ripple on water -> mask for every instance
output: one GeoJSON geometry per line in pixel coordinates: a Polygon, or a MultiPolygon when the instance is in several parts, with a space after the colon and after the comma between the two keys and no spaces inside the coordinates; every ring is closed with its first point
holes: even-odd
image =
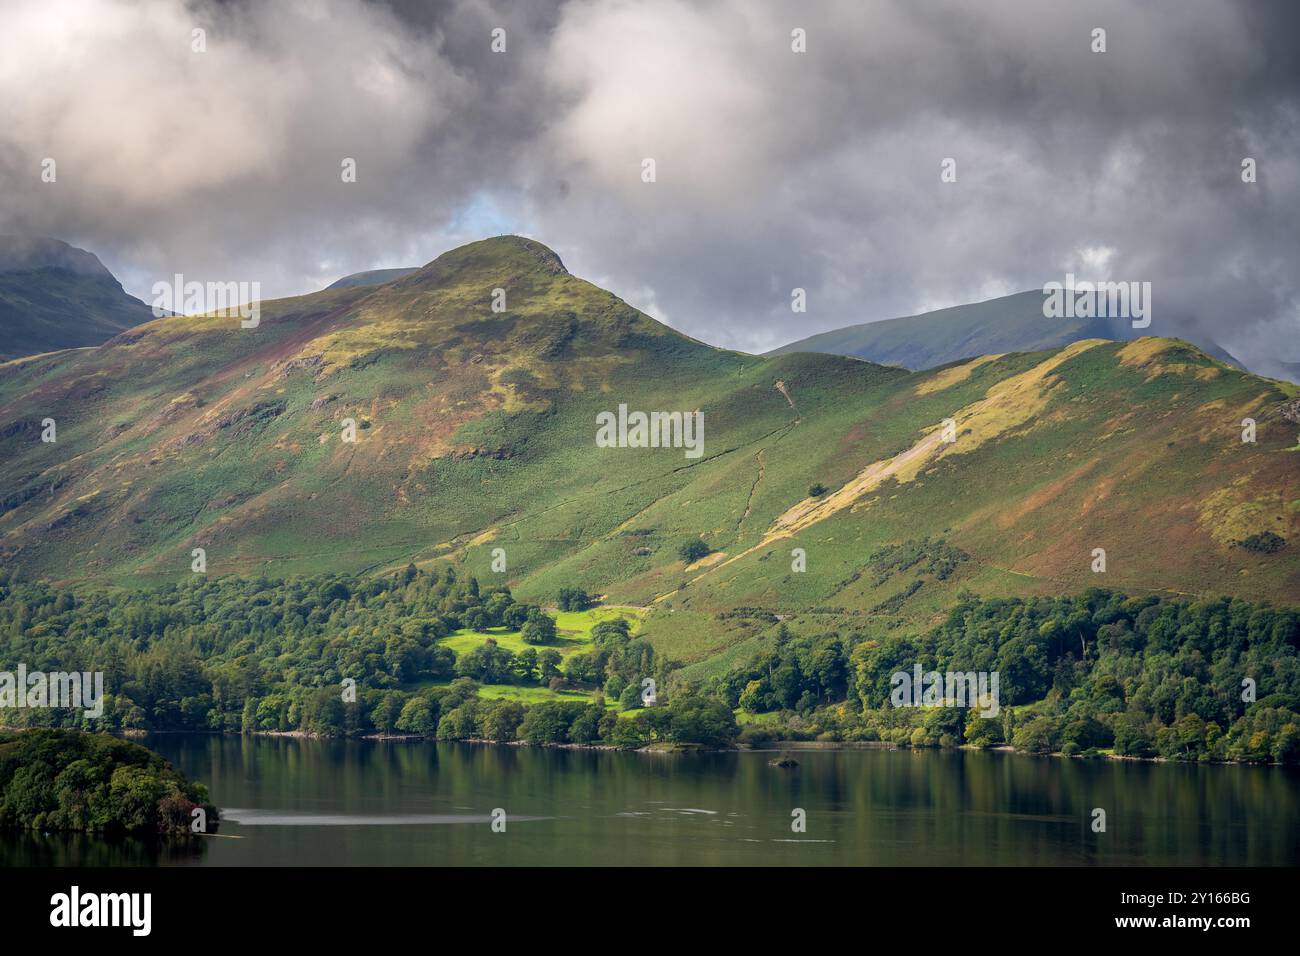
{"type": "MultiPolygon", "coordinates": [[[[491,814],[319,814],[239,808],[221,809],[221,821],[234,823],[244,826],[377,826],[479,824],[493,822],[491,814]]],[[[550,817],[512,815],[507,818],[512,823],[554,819],[550,817]]]]}

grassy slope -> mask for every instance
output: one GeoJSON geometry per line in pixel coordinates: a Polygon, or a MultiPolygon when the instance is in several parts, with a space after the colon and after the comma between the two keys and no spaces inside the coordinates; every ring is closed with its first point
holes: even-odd
{"type": "MultiPolygon", "coordinates": [[[[788,612],[817,607],[791,623],[798,631],[844,626],[866,633],[925,626],[966,586],[988,595],[1059,593],[1103,584],[1137,593],[1153,589],[1295,601],[1300,585],[1294,546],[1276,555],[1254,555],[1231,543],[1259,530],[1271,530],[1294,542],[1300,529],[1300,486],[1294,424],[1282,417],[1277,402],[1293,389],[1236,372],[1177,341],[1151,339],[1129,344],[1099,343],[1075,353],[1038,383],[1033,372],[1045,356],[1019,356],[981,365],[966,379],[931,392],[928,385],[953,375],[944,371],[914,377],[910,401],[956,409],[984,397],[992,381],[1014,383],[946,453],[854,500],[854,505],[725,567],[705,574],[665,604],[702,618],[736,606],[758,606],[788,612]],[[872,572],[855,577],[867,557],[884,545],[927,537],[942,538],[972,555],[946,582],[915,572],[891,575],[880,585],[872,572]],[[897,609],[872,611],[919,578],[923,586],[897,609]],[[808,573],[789,574],[789,549],[798,545],[808,552],[808,573]],[[1248,415],[1259,419],[1258,444],[1242,444],[1240,420],[1248,415]],[[1107,551],[1107,573],[1091,572],[1092,548],[1107,551]]],[[[716,651],[735,644],[740,654],[772,627],[754,621],[729,623],[728,634],[698,624],[676,645],[677,657],[723,665],[716,651]]]]}
{"type": "Polygon", "coordinates": [[[787,615],[796,630],[845,625],[862,630],[922,626],[965,586],[991,594],[1076,590],[1093,584],[1300,600],[1295,548],[1259,557],[1231,543],[1261,529],[1300,542],[1296,428],[1280,411],[1294,388],[1236,371],[1175,340],[1085,343],[1057,351],[1007,355],[918,373],[827,355],[745,356],[688,340],[565,271],[549,249],[509,237],[466,246],[398,281],[266,303],[258,330],[218,317],[164,319],[132,331],[110,346],[12,363],[0,377],[0,558],[29,574],[141,584],[188,574],[191,547],[207,548],[209,572],[289,574],[322,569],[369,570],[453,560],[489,583],[493,548],[507,550],[506,580],[526,599],[550,600],[561,585],[583,586],[617,603],[650,607],[643,630],[669,657],[720,667],[771,631],[771,618],[716,615],[749,606],[787,615]],[[705,455],[688,460],[679,449],[600,449],[594,445],[595,415],[623,403],[641,410],[704,410],[705,455]],[[881,576],[868,561],[881,546],[942,536],[971,556],[945,581],[912,570],[881,576]],[[698,533],[721,553],[689,569],[675,555],[679,542],[698,533]],[[962,433],[955,446],[938,445],[935,428],[951,415],[962,433]],[[37,424],[47,414],[60,422],[57,445],[41,444],[37,424]],[[1259,420],[1259,442],[1241,444],[1240,420],[1259,420]],[[1107,575],[1088,570],[1094,546],[1108,550],[1107,575]],[[807,490],[816,481],[832,489],[821,504],[808,509],[807,490]],[[362,424],[354,446],[339,440],[345,417],[362,424]],[[807,550],[807,573],[790,571],[792,547],[807,550]],[[507,312],[489,310],[493,288],[507,289],[507,312]],[[907,600],[874,610],[921,579],[907,600]]]}

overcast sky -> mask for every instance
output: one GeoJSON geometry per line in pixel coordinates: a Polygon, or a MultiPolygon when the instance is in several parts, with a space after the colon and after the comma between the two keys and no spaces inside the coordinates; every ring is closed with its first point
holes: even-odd
{"type": "Polygon", "coordinates": [[[1258,369],[1300,355],[1300,4],[1257,0],[829,2],[397,2],[226,3],[174,0],[6,0],[0,10],[0,232],[53,235],[95,252],[132,292],[148,300],[151,283],[177,272],[201,281],[261,281],[264,298],[316,290],[350,271],[422,263],[463,242],[514,231],[548,243],[570,268],[676,328],[715,344],[759,352],[818,331],[1035,288],[1065,275],[1152,282],[1155,335],[1163,312],[1196,315],[1220,343],[1258,369]],[[790,311],[791,288],[807,289],[808,313],[790,311]],[[1242,183],[1242,158],[1256,159],[1258,182],[1242,183]],[[941,183],[941,161],[956,159],[957,182],[941,183]],[[357,160],[357,183],[342,183],[341,161],[357,160]],[[57,182],[41,182],[41,161],[56,159],[57,182]],[[644,158],[655,159],[657,182],[642,182],[644,158]],[[792,51],[793,29],[806,30],[806,53],[792,51]],[[1092,52],[1095,27],[1106,29],[1106,52],[1092,52]],[[505,29],[506,52],[491,51],[495,27],[505,29]],[[206,30],[206,52],[194,52],[193,30],[206,30]]]}

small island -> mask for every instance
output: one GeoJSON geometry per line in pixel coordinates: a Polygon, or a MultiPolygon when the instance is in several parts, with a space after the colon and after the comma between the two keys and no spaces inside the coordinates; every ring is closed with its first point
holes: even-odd
{"type": "Polygon", "coordinates": [[[139,745],[104,734],[52,728],[36,728],[28,730],[0,732],[0,828],[87,832],[174,837],[215,831],[219,812],[208,801],[206,786],[190,782],[161,756],[139,745]]]}

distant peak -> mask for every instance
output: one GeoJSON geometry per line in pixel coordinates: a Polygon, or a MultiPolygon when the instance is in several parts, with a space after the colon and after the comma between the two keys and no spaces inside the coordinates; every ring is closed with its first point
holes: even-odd
{"type": "Polygon", "coordinates": [[[22,272],[40,269],[60,269],[80,275],[112,278],[111,274],[95,255],[57,239],[39,236],[21,236],[8,235],[0,237],[0,273],[22,272]]]}
{"type": "Polygon", "coordinates": [[[394,268],[371,270],[354,273],[343,277],[329,285],[326,289],[336,289],[385,284],[404,277],[418,270],[418,267],[399,267],[394,268]]]}

